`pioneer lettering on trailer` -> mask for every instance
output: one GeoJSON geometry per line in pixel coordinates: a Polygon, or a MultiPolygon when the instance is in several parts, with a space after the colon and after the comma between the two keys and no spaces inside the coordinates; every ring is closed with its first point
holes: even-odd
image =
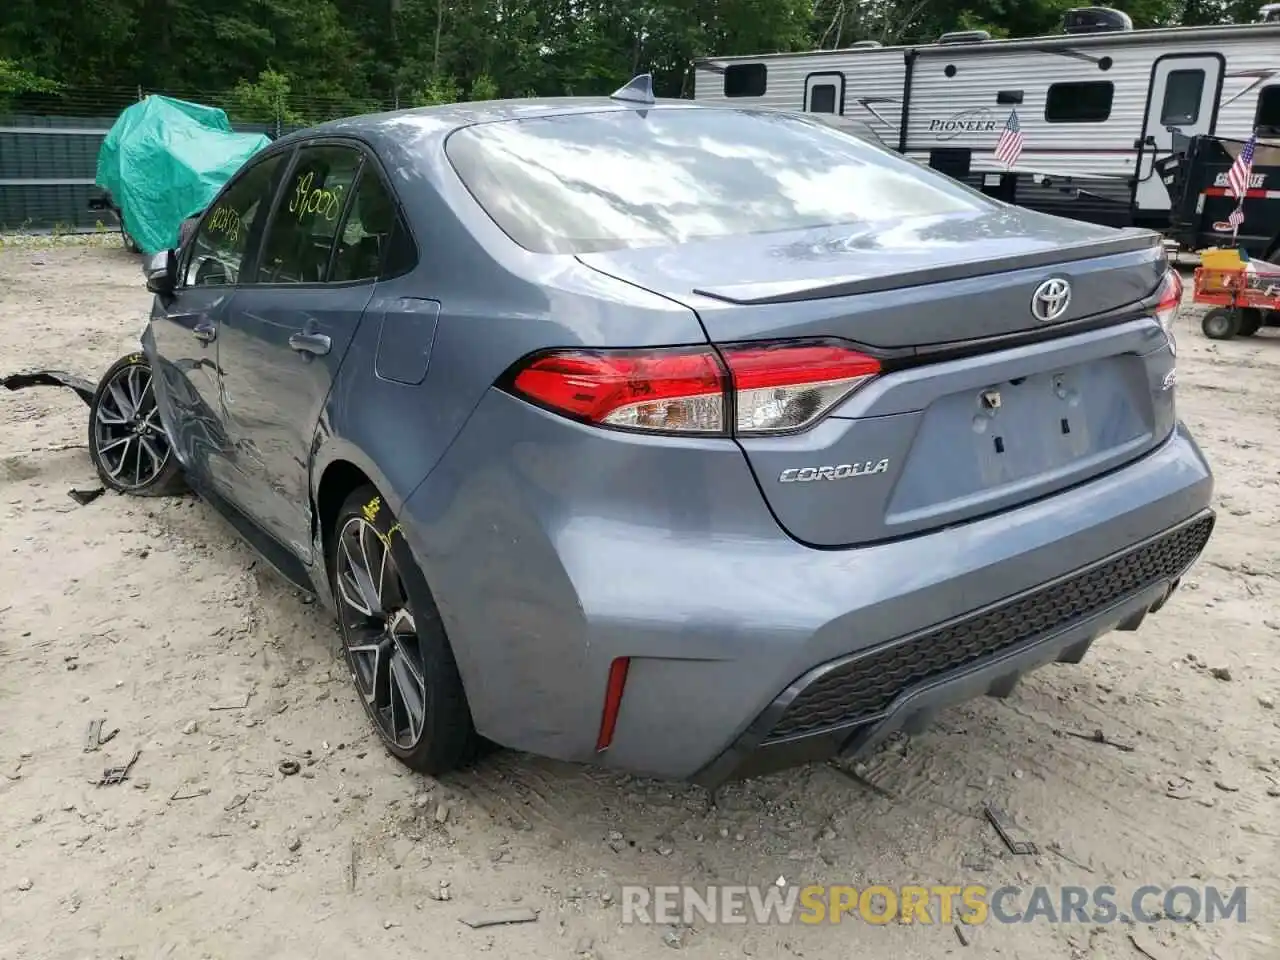
{"type": "Polygon", "coordinates": [[[951,140],[963,133],[983,133],[996,131],[999,122],[988,108],[976,108],[959,112],[947,118],[930,120],[928,131],[934,134],[937,141],[951,140]]]}

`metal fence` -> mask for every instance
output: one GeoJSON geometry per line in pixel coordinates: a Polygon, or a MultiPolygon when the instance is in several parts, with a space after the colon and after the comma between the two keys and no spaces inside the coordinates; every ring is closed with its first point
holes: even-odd
{"type": "Polygon", "coordinates": [[[64,90],[51,94],[30,95],[0,103],[0,232],[78,232],[115,228],[111,216],[90,208],[90,201],[102,195],[95,182],[98,153],[104,137],[122,109],[154,92],[226,109],[234,129],[243,132],[261,132],[274,137],[306,125],[353,114],[398,106],[390,102],[315,99],[286,93],[275,98],[250,100],[233,92],[146,90],[139,88],[120,89],[64,90]]]}

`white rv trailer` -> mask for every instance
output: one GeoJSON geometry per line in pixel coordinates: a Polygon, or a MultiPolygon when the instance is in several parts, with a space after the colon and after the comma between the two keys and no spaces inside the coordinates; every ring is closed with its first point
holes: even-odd
{"type": "Polygon", "coordinates": [[[949,35],[945,41],[921,46],[709,59],[696,63],[695,98],[826,113],[832,98],[822,85],[835,85],[835,111],[861,121],[872,108],[884,121],[877,131],[890,146],[1003,199],[1048,212],[1101,223],[1167,225],[1171,200],[1155,164],[1173,154],[1183,138],[1205,133],[1243,141],[1256,126],[1262,136],[1280,136],[1280,22],[1233,26],[1101,31],[1017,40],[983,40],[981,34],[949,35]],[[1015,110],[1025,146],[1012,172],[993,155],[998,139],[1015,110]]]}
{"type": "Polygon", "coordinates": [[[695,99],[842,116],[869,131],[885,145],[895,149],[899,147],[908,46],[885,47],[873,42],[838,50],[775,54],[751,57],[708,58],[695,61],[695,99]]]}

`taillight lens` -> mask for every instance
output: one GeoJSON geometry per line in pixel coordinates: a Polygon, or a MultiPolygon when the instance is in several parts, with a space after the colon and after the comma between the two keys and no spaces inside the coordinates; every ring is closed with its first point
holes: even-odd
{"type": "Polygon", "coordinates": [[[757,435],[795,431],[812,425],[842,399],[881,372],[878,360],[845,346],[823,341],[785,341],[727,346],[720,354],[711,348],[667,348],[642,351],[558,351],[537,356],[520,368],[510,383],[515,393],[552,410],[582,421],[618,428],[660,433],[730,434],[729,410],[734,410],[733,433],[757,435]]]}
{"type": "Polygon", "coordinates": [[[1166,273],[1153,299],[1155,299],[1154,314],[1168,336],[1172,339],[1174,332],[1174,324],[1179,314],[1183,292],[1183,282],[1179,273],[1174,269],[1170,269],[1166,273]]]}
{"type": "Polygon", "coordinates": [[[881,366],[877,359],[840,345],[783,342],[765,345],[743,345],[726,348],[723,353],[731,375],[736,410],[735,429],[740,434],[771,433],[801,429],[813,423],[859,386],[878,375],[881,366]]]}
{"type": "Polygon", "coordinates": [[[641,430],[677,433],[723,433],[725,425],[724,375],[716,354],[709,348],[644,351],[562,351],[537,357],[516,375],[513,385],[516,391],[548,408],[590,423],[641,430]]]}

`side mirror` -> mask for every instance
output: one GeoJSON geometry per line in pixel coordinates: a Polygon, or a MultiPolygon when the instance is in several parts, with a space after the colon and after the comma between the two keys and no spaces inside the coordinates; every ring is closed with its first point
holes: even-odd
{"type": "Polygon", "coordinates": [[[177,287],[177,256],[175,250],[171,249],[157,253],[151,257],[144,268],[147,289],[156,294],[164,296],[172,294],[177,287]]]}

